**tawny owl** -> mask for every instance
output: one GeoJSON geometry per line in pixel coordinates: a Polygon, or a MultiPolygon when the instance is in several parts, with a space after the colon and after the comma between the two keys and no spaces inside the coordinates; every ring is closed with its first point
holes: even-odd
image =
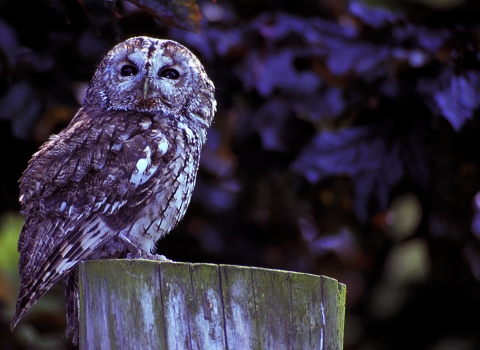
{"type": "Polygon", "coordinates": [[[201,150],[216,109],[213,85],[200,62],[188,49],[174,41],[135,36],[113,48],[101,62],[89,86],[83,105],[65,130],[49,139],[32,158],[20,181],[20,199],[23,214],[26,218],[18,243],[20,255],[19,270],[21,281],[15,315],[11,325],[13,329],[28,309],[58,281],[62,279],[65,285],[67,320],[66,335],[78,339],[78,291],[77,266],[80,261],[93,259],[133,257],[152,257],[155,252],[155,243],[174,228],[184,215],[194,188],[201,150]]]}

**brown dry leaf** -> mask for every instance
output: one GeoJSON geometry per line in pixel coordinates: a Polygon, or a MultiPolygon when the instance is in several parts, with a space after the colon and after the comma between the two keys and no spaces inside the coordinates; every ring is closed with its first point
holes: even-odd
{"type": "Polygon", "coordinates": [[[159,20],[166,25],[195,32],[199,31],[201,15],[195,0],[127,0],[129,1],[159,20]]]}

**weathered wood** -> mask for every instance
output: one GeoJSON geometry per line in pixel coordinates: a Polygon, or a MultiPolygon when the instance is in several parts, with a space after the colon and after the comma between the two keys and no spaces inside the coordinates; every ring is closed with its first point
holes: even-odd
{"type": "Polygon", "coordinates": [[[103,260],[80,263],[80,349],[158,349],[173,350],[196,349],[201,350],[220,349],[237,350],[260,349],[342,349],[346,290],[344,285],[328,277],[282,271],[226,265],[194,264],[140,260],[103,260]]]}

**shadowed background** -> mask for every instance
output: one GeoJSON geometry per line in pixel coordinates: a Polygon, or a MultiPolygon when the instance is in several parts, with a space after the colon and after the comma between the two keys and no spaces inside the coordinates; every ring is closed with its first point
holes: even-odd
{"type": "Polygon", "coordinates": [[[201,59],[217,88],[218,111],[203,151],[197,185],[184,222],[158,244],[158,252],[176,261],[224,263],[273,268],[327,275],[347,284],[346,349],[476,349],[480,347],[480,154],[479,150],[480,64],[480,5],[475,1],[444,0],[370,1],[301,0],[297,1],[250,0],[182,1],[174,8],[170,1],[0,0],[0,230],[0,349],[68,349],[73,347],[61,337],[65,325],[62,288],[53,288],[26,316],[12,335],[9,330],[18,288],[16,244],[23,220],[19,213],[17,181],[34,151],[52,134],[65,127],[80,107],[85,89],[102,56],[117,43],[135,35],[175,39],[192,50],[201,59]]]}

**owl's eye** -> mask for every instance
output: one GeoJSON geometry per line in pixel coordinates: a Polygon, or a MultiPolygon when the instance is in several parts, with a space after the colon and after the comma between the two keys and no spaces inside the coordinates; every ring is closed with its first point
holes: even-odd
{"type": "Polygon", "coordinates": [[[133,76],[137,74],[138,72],[137,68],[131,65],[123,65],[120,72],[122,76],[133,76]]]}
{"type": "Polygon", "coordinates": [[[176,80],[179,78],[180,74],[177,70],[173,69],[163,69],[159,74],[160,77],[163,77],[169,79],[176,80]]]}

